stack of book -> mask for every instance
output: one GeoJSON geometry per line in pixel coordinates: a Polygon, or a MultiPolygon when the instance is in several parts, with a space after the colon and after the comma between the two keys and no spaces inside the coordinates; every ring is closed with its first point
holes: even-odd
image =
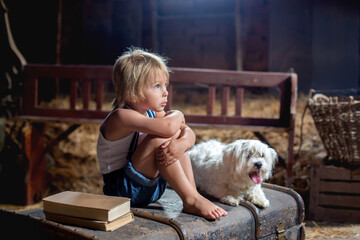
{"type": "Polygon", "coordinates": [[[47,197],[43,199],[43,209],[46,219],[52,221],[60,223],[84,227],[106,231],[112,231],[134,220],[134,216],[130,209],[130,199],[122,197],[108,196],[81,192],[65,191],[47,197]]]}

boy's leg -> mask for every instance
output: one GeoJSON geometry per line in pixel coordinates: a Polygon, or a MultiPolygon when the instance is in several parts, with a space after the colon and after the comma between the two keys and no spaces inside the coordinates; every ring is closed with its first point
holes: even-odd
{"type": "Polygon", "coordinates": [[[155,155],[155,150],[159,147],[165,142],[168,141],[168,138],[162,138],[151,135],[147,135],[144,139],[137,147],[131,158],[131,162],[135,170],[140,173],[144,176],[150,179],[154,179],[158,176],[159,172],[158,168],[156,164],[155,155]]]}
{"type": "Polygon", "coordinates": [[[188,152],[185,152],[183,156],[180,160],[181,165],[186,176],[189,181],[193,186],[195,188],[196,188],[195,179],[194,181],[194,176],[193,172],[190,158],[188,152]]]}
{"type": "MultiPolygon", "coordinates": [[[[148,135],[138,147],[134,154],[133,154],[131,162],[135,170],[143,175],[148,178],[152,179],[157,177],[159,172],[158,167],[155,161],[155,150],[161,145],[169,139],[156,137],[148,135]]],[[[192,167],[188,152],[186,152],[180,160],[181,165],[186,176],[190,183],[196,188],[192,167]]]]}
{"type": "MultiPolygon", "coordinates": [[[[135,170],[140,173],[144,176],[148,178],[153,179],[157,177],[159,172],[155,158],[155,153],[156,149],[160,147],[164,143],[170,139],[168,138],[162,138],[157,136],[151,135],[147,135],[141,143],[137,147],[131,158],[131,162],[135,170]]],[[[175,139],[178,138],[181,132],[180,131],[171,138],[175,139]]]]}
{"type": "Polygon", "coordinates": [[[176,161],[176,162],[168,166],[159,165],[159,169],[161,174],[168,182],[171,186],[177,193],[183,201],[183,210],[189,213],[194,214],[210,219],[214,219],[223,216],[227,214],[223,209],[216,205],[199,194],[195,187],[193,185],[188,179],[182,165],[180,161],[176,161]]]}
{"type": "Polygon", "coordinates": [[[148,178],[153,179],[157,177],[159,172],[177,193],[179,195],[183,202],[184,211],[194,214],[202,216],[206,218],[214,219],[223,216],[227,214],[224,210],[200,195],[196,190],[190,159],[187,153],[184,156],[184,158],[168,166],[158,165],[155,156],[155,149],[169,139],[156,137],[148,135],[138,146],[131,160],[133,166],[136,171],[148,178]]]}

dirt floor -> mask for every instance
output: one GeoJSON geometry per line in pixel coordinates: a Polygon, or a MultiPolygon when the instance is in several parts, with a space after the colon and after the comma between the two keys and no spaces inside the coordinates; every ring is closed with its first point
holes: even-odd
{"type": "MultiPolygon", "coordinates": [[[[89,124],[83,124],[62,141],[57,144],[46,154],[48,178],[49,179],[47,194],[67,190],[71,190],[98,193],[102,194],[102,181],[96,157],[96,146],[99,124],[93,123],[89,124]]],[[[308,205],[310,182],[310,174],[311,162],[317,158],[327,155],[313,121],[311,114],[307,111],[302,122],[302,117],[306,104],[306,95],[299,95],[297,105],[296,130],[294,150],[295,154],[293,187],[303,198],[306,205],[308,205]],[[302,148],[298,148],[302,140],[302,148]],[[303,134],[301,139],[301,130],[303,134]]],[[[360,239],[360,224],[342,224],[308,221],[306,223],[306,239],[360,239]]],[[[279,109],[276,97],[268,95],[249,94],[245,99],[243,116],[260,116],[272,117],[277,116],[279,109]]],[[[256,138],[252,132],[246,132],[240,129],[214,129],[194,128],[197,138],[197,143],[211,138],[215,138],[227,143],[242,138],[256,138]]],[[[188,96],[177,97],[179,104],[172,106],[187,113],[202,113],[206,108],[198,96],[189,94],[188,96]]],[[[287,147],[287,134],[272,132],[262,133],[282,158],[286,159],[287,147]]],[[[70,125],[65,123],[47,123],[46,136],[48,140],[53,139],[61,132],[65,131],[70,125]]],[[[22,121],[8,121],[6,135],[13,135],[12,139],[21,146],[17,134],[24,126],[22,121]]],[[[285,185],[286,175],[286,169],[280,162],[276,167],[271,182],[281,185],[285,185]]],[[[17,210],[42,206],[41,202],[30,206],[8,205],[0,205],[2,207],[17,210]]],[[[216,112],[220,112],[220,103],[216,104],[216,112]]]]}

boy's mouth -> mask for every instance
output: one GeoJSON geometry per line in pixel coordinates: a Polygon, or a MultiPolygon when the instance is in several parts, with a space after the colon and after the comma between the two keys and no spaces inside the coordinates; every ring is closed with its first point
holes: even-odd
{"type": "Polygon", "coordinates": [[[167,102],[164,102],[160,104],[162,105],[160,106],[165,107],[167,104],[167,102]]]}

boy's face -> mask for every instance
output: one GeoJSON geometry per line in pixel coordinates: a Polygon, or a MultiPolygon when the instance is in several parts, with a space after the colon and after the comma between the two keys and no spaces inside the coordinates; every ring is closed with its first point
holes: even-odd
{"type": "Polygon", "coordinates": [[[142,90],[145,100],[139,102],[139,104],[141,104],[148,109],[158,112],[164,111],[164,109],[167,103],[168,92],[167,89],[168,83],[168,79],[165,73],[159,70],[154,70],[149,73],[149,75],[144,84],[142,90]]]}

